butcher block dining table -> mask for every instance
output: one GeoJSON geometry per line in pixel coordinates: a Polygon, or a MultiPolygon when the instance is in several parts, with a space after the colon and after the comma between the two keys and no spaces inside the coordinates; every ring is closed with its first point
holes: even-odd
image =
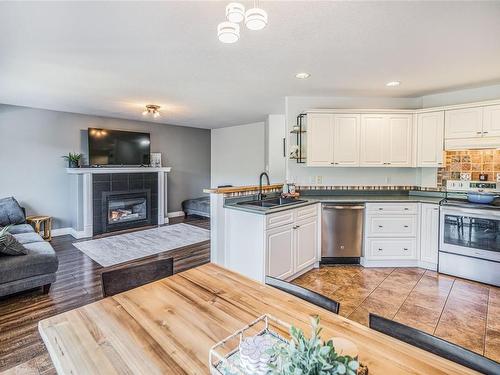
{"type": "Polygon", "coordinates": [[[268,314],[302,329],[309,335],[310,316],[319,315],[322,328],[321,338],[345,337],[357,345],[360,360],[372,375],[409,374],[478,374],[472,370],[397,340],[273,288],[262,284],[214,264],[206,264],[158,281],[43,320],[39,324],[39,330],[58,374],[209,374],[209,350],[215,344],[264,314],[268,314]]]}

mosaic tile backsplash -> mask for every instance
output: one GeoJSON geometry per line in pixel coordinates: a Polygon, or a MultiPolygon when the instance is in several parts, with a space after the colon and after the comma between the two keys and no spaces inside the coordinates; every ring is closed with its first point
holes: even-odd
{"type": "Polygon", "coordinates": [[[460,173],[471,173],[471,180],[475,181],[479,180],[480,173],[489,175],[487,180],[493,182],[497,179],[496,175],[500,172],[500,150],[492,149],[486,149],[484,150],[446,151],[444,156],[445,166],[439,171],[438,176],[442,178],[442,181],[449,180],[460,180],[460,173]]]}

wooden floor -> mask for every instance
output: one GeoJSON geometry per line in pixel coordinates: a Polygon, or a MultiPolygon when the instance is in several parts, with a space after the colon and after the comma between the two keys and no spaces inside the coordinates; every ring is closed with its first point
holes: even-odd
{"type": "Polygon", "coordinates": [[[364,325],[368,325],[368,314],[371,312],[424,331],[452,342],[500,362],[500,288],[477,283],[443,275],[417,268],[365,268],[358,266],[326,266],[309,272],[294,280],[296,284],[306,287],[340,302],[340,314],[364,325]]]}
{"type": "MultiPolygon", "coordinates": [[[[57,253],[60,264],[57,273],[57,280],[52,286],[49,295],[43,295],[40,290],[21,294],[0,299],[0,372],[6,371],[4,375],[21,374],[26,375],[48,374],[56,374],[37,329],[38,321],[46,318],[98,300],[102,298],[100,275],[104,269],[90,258],[72,245],[76,240],[70,236],[60,236],[53,239],[51,243],[57,253]]],[[[208,240],[199,244],[189,246],[176,250],[170,251],[168,256],[174,256],[174,272],[178,272],[191,267],[209,262],[210,246],[208,240]]],[[[209,229],[209,220],[194,216],[186,219],[174,219],[170,222],[183,222],[209,229]]],[[[148,260],[162,258],[164,253],[147,258],[148,260]]]]}

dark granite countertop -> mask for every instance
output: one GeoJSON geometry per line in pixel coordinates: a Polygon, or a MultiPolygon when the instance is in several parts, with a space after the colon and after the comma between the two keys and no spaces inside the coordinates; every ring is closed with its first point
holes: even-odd
{"type": "Polygon", "coordinates": [[[251,197],[240,198],[231,200],[224,204],[225,208],[243,211],[258,214],[265,215],[318,203],[363,203],[386,202],[406,202],[425,203],[438,204],[444,197],[444,193],[430,192],[412,192],[404,194],[397,192],[393,194],[387,192],[359,193],[346,194],[342,192],[335,191],[330,194],[305,194],[300,196],[300,200],[304,200],[306,202],[283,206],[279,206],[271,208],[263,208],[236,204],[246,199],[251,201],[251,197]]]}

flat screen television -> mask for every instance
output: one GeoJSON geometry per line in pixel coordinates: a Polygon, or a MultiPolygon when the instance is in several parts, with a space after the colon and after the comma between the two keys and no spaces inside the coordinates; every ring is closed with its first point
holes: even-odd
{"type": "Polygon", "coordinates": [[[88,128],[88,135],[89,157],[89,164],[93,166],[137,166],[150,164],[150,133],[124,131],[93,128],[88,128]]]}

